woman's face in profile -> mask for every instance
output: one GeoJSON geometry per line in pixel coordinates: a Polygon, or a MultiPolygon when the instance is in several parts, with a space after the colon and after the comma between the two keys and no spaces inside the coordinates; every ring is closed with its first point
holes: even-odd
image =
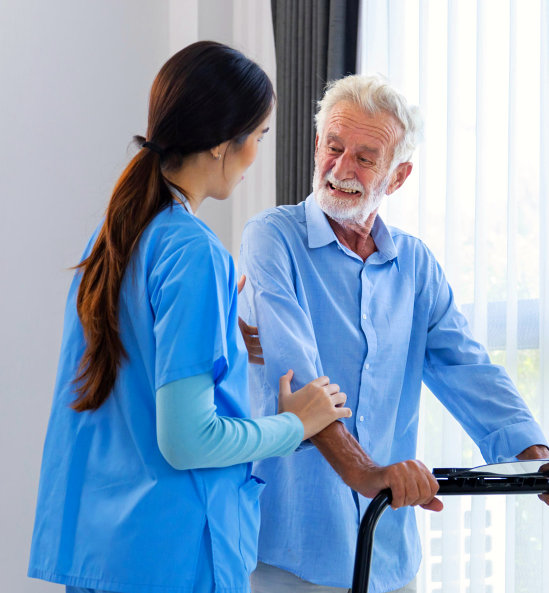
{"type": "Polygon", "coordinates": [[[243,143],[239,144],[233,142],[228,145],[225,155],[223,171],[225,186],[219,197],[223,199],[229,196],[237,185],[243,178],[244,173],[254,161],[256,157],[259,144],[269,129],[270,114],[246,138],[243,143]]]}

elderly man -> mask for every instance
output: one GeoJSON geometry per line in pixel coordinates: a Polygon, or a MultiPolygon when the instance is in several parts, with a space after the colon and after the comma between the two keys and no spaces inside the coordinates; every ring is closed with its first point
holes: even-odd
{"type": "MultiPolygon", "coordinates": [[[[241,317],[259,327],[265,366],[252,365],[250,386],[256,414],[272,414],[277,410],[278,377],[292,367],[296,389],[322,373],[331,376],[347,394],[353,417],[329,426],[306,447],[287,458],[268,459],[258,463],[254,472],[268,481],[263,496],[258,569],[251,578],[254,593],[346,591],[350,587],[358,523],[372,496],[385,485],[394,489],[394,507],[422,503],[431,510],[441,509],[429,471],[415,458],[420,393],[422,379],[472,436],[487,461],[549,457],[546,439],[503,368],[491,364],[485,349],[474,341],[438,262],[419,239],[385,225],[377,213],[382,199],[402,186],[412,170],[411,158],[421,126],[419,112],[380,77],[350,76],[331,84],[318,107],[313,193],[301,204],[270,209],[249,221],[243,236],[240,265],[248,281],[240,306],[241,317]]],[[[370,591],[415,591],[413,581],[422,557],[413,509],[406,507],[384,513],[377,531],[370,591]]]]}

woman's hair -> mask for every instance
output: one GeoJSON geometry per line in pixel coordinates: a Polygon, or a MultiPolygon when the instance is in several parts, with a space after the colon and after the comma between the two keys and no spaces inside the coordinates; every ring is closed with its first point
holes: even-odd
{"type": "Polygon", "coordinates": [[[322,134],[327,116],[336,103],[344,100],[357,106],[367,114],[372,115],[381,111],[385,111],[395,117],[402,127],[403,131],[402,138],[395,148],[390,169],[402,162],[409,160],[422,136],[423,122],[419,107],[409,104],[404,96],[394,89],[382,75],[350,75],[329,83],[323,97],[318,103],[318,110],[315,117],[317,132],[322,134]]]}
{"type": "Polygon", "coordinates": [[[228,140],[239,145],[265,118],[273,106],[274,92],[269,78],[259,66],[236,50],[216,42],[201,41],[182,49],[164,64],[153,83],[150,97],[147,138],[136,136],[136,140],[142,147],[123,172],[113,191],[100,232],[89,256],[78,265],[82,274],[77,299],[77,309],[84,332],[86,346],[75,381],[77,397],[71,406],[77,411],[99,408],[111,392],[122,360],[126,355],[120,336],[118,321],[121,284],[131,256],[145,228],[159,212],[173,203],[173,198],[161,172],[179,169],[187,155],[207,150],[228,140]]]}

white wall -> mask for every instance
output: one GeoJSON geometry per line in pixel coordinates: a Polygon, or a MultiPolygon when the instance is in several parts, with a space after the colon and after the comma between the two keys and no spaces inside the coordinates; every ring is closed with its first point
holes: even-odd
{"type": "Polygon", "coordinates": [[[25,577],[43,440],[48,417],[60,343],[65,296],[72,274],[68,269],[77,262],[90,233],[100,219],[113,184],[128,158],[127,147],[133,135],[145,132],[148,92],[154,76],[169,54],[169,5],[168,1],[132,0],[1,0],[0,5],[0,167],[0,284],[0,387],[2,410],[0,417],[0,592],[11,593],[61,591],[61,587],[25,577]]]}
{"type": "MultiPolygon", "coordinates": [[[[89,235],[101,218],[114,182],[129,159],[131,137],[145,132],[148,95],[154,75],[170,54],[198,39],[213,39],[234,45],[259,61],[274,78],[274,61],[269,0],[0,0],[0,207],[0,390],[2,409],[0,416],[0,593],[33,593],[61,591],[61,586],[26,578],[26,573],[43,442],[51,401],[61,337],[64,304],[72,273],[69,268],[77,263],[89,235]]],[[[274,132],[262,146],[256,166],[229,202],[206,201],[198,214],[218,233],[227,247],[236,255],[244,219],[274,202],[274,132]]]]}

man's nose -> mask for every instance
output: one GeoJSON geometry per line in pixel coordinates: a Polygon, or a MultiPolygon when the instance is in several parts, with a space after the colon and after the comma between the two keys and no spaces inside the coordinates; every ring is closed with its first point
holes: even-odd
{"type": "Polygon", "coordinates": [[[347,179],[351,179],[355,177],[355,173],[354,162],[351,156],[345,150],[343,153],[339,154],[332,169],[333,174],[338,180],[342,181],[347,179]]]}

